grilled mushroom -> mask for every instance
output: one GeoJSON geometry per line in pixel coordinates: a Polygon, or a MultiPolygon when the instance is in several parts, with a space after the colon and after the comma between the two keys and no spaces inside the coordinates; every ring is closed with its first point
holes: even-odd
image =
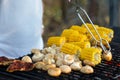
{"type": "Polygon", "coordinates": [[[71,69],[76,71],[81,69],[82,65],[81,61],[76,61],[78,62],[74,62],[70,65],[71,69]]]}
{"type": "Polygon", "coordinates": [[[95,72],[94,71],[92,67],[88,65],[84,66],[83,66],[80,71],[83,73],[88,74],[95,72]]]}
{"type": "Polygon", "coordinates": [[[109,51],[107,51],[103,53],[102,58],[107,61],[111,61],[112,59],[112,53],[109,51]]]}
{"type": "Polygon", "coordinates": [[[48,73],[50,76],[54,76],[55,77],[60,76],[61,72],[61,69],[59,68],[50,68],[49,70],[48,68],[48,73]]]}
{"type": "Polygon", "coordinates": [[[62,65],[61,67],[60,65],[60,68],[63,74],[64,73],[70,73],[71,71],[71,70],[70,66],[66,65],[62,65]]]}
{"type": "Polygon", "coordinates": [[[25,62],[29,62],[32,63],[32,59],[28,56],[24,56],[24,58],[23,56],[21,60],[25,62]]]}

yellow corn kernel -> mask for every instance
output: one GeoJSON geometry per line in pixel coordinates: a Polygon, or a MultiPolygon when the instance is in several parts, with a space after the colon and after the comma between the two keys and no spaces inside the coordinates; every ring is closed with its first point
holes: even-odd
{"type": "Polygon", "coordinates": [[[81,48],[75,45],[68,43],[64,43],[61,48],[61,52],[68,54],[75,54],[81,51],[81,48]]]}
{"type": "Polygon", "coordinates": [[[70,42],[73,44],[78,46],[82,49],[86,48],[90,48],[91,46],[90,42],[86,41],[88,42],[70,42]]]}
{"type": "Polygon", "coordinates": [[[98,48],[90,47],[92,48],[85,48],[81,50],[80,56],[79,56],[81,60],[88,60],[92,62],[94,62],[95,65],[99,64],[101,61],[101,53],[102,55],[101,51],[103,51],[98,48]]]}
{"type": "Polygon", "coordinates": [[[66,42],[66,38],[64,37],[56,36],[52,36],[54,37],[49,37],[47,42],[47,46],[52,46],[54,44],[57,46],[61,46],[62,44],[66,42]]]}
{"type": "MultiPolygon", "coordinates": [[[[93,30],[94,29],[92,25],[93,24],[87,23],[86,24],[90,30],[93,30]]],[[[99,27],[99,26],[95,24],[94,25],[96,29],[99,27]]],[[[85,27],[86,28],[84,24],[82,24],[81,27],[85,27]]]]}
{"type": "Polygon", "coordinates": [[[109,38],[113,38],[114,36],[114,31],[112,29],[105,27],[100,27],[99,26],[98,31],[104,31],[107,35],[109,38]]]}
{"type": "Polygon", "coordinates": [[[77,35],[75,36],[79,35],[79,32],[71,29],[64,29],[62,33],[61,34],[62,37],[66,37],[67,41],[69,41],[70,36],[73,35],[77,35]]]}
{"type": "MultiPolygon", "coordinates": [[[[109,38],[109,37],[105,31],[98,31],[102,39],[106,39],[101,42],[105,45],[107,45],[107,44],[105,40],[106,40],[110,43],[112,39],[113,38],[109,38]]],[[[95,40],[93,38],[90,33],[88,34],[87,35],[87,36],[90,42],[93,44],[95,43],[95,40]]],[[[99,39],[101,39],[99,37],[93,29],[92,32],[93,33],[95,38],[100,41],[99,39]]]]}
{"type": "Polygon", "coordinates": [[[71,34],[69,37],[68,42],[81,42],[88,41],[87,36],[82,34],[77,35],[75,34],[71,34]]]}
{"type": "Polygon", "coordinates": [[[81,34],[86,34],[88,32],[86,28],[85,27],[77,26],[79,25],[74,25],[69,28],[77,31],[81,34]]]}

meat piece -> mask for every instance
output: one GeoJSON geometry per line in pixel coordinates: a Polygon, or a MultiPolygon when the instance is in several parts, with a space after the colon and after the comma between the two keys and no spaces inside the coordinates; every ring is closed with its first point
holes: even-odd
{"type": "Polygon", "coordinates": [[[34,66],[33,63],[21,61],[19,60],[14,60],[14,62],[8,66],[7,70],[8,72],[21,71],[28,71],[33,70],[34,66]]]}
{"type": "Polygon", "coordinates": [[[0,65],[5,66],[6,66],[12,63],[14,59],[10,59],[4,56],[1,56],[0,59],[0,65]]]}

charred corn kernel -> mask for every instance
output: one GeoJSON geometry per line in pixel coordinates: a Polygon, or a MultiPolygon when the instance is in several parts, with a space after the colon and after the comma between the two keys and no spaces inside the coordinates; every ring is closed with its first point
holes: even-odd
{"type": "Polygon", "coordinates": [[[69,37],[68,42],[81,42],[88,41],[87,36],[82,34],[77,35],[75,34],[71,34],[69,37]]]}
{"type": "Polygon", "coordinates": [[[86,48],[90,48],[91,46],[90,42],[70,42],[73,44],[78,46],[82,49],[86,48]]]}
{"type": "Polygon", "coordinates": [[[85,27],[77,26],[79,25],[74,25],[69,28],[77,31],[81,34],[86,34],[88,32],[86,28],[85,27]]]}
{"type": "Polygon", "coordinates": [[[75,36],[79,35],[79,32],[71,29],[64,29],[62,33],[61,34],[62,37],[66,37],[67,41],[69,41],[70,34],[71,35],[77,35],[75,36]]]}
{"type": "Polygon", "coordinates": [[[54,44],[57,46],[61,46],[62,44],[66,42],[66,38],[65,37],[53,36],[54,37],[49,37],[47,43],[48,46],[52,46],[54,44]]]}
{"type": "Polygon", "coordinates": [[[101,61],[101,50],[97,48],[92,47],[90,48],[85,48],[81,50],[80,55],[81,56],[79,56],[81,60],[88,60],[92,62],[94,62],[95,65],[99,64],[101,61]]]}
{"type": "Polygon", "coordinates": [[[75,45],[68,43],[64,43],[61,48],[61,52],[68,54],[75,54],[81,51],[81,48],[75,45]]]}
{"type": "MultiPolygon", "coordinates": [[[[90,30],[94,29],[92,25],[93,24],[87,23],[86,24],[90,30]]],[[[94,24],[94,25],[96,28],[96,30],[99,26],[94,24]]],[[[81,27],[85,27],[86,28],[84,24],[82,24],[81,27]]]]}

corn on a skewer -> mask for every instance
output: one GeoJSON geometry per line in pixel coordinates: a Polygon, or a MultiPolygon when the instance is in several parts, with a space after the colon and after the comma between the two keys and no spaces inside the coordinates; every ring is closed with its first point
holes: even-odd
{"type": "Polygon", "coordinates": [[[47,42],[47,46],[52,46],[54,43],[56,46],[60,46],[66,42],[66,38],[64,37],[56,36],[52,36],[54,37],[49,37],[47,42]]]}
{"type": "Polygon", "coordinates": [[[67,54],[75,54],[81,51],[81,48],[75,45],[68,43],[64,43],[66,44],[63,44],[61,48],[61,52],[63,52],[67,54]]]}
{"type": "Polygon", "coordinates": [[[92,48],[86,48],[82,49],[79,56],[81,60],[88,60],[92,62],[94,62],[95,65],[99,64],[101,61],[101,50],[98,48],[90,47],[92,48]]]}

